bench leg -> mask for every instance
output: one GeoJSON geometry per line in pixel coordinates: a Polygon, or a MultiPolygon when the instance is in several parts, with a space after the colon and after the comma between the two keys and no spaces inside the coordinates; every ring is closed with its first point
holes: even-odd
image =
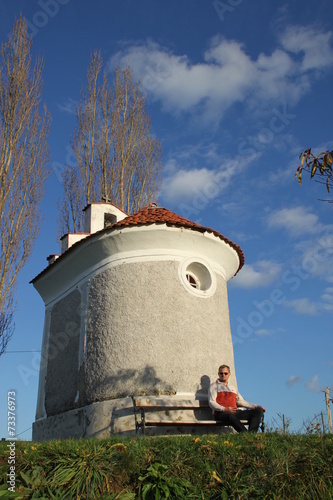
{"type": "Polygon", "coordinates": [[[136,406],[134,398],[132,397],[134,411],[135,423],[135,427],[136,435],[138,432],[140,428],[143,436],[145,433],[145,413],[144,409],[136,406]],[[139,420],[138,418],[138,414],[140,414],[139,420]]]}

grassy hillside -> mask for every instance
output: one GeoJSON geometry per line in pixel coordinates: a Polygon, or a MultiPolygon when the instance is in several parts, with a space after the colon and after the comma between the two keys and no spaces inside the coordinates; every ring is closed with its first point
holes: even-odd
{"type": "Polygon", "coordinates": [[[324,500],[333,498],[333,436],[311,435],[280,435],[276,433],[262,434],[222,435],[163,437],[114,438],[107,440],[61,440],[42,443],[18,442],[10,448],[7,442],[0,442],[0,475],[1,481],[0,498],[90,499],[95,498],[128,500],[133,499],[169,499],[316,499],[324,500]],[[15,479],[15,494],[8,491],[10,479],[15,479]],[[7,463],[14,458],[16,463],[7,463]]]}

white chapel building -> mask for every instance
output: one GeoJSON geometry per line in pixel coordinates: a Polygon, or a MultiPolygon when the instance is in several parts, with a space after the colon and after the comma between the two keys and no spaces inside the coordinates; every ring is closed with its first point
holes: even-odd
{"type": "MultiPolygon", "coordinates": [[[[240,247],[215,230],[201,226],[153,203],[134,214],[128,215],[110,203],[92,203],[85,208],[85,233],[65,235],[62,239],[62,254],[49,256],[49,266],[31,281],[45,303],[45,317],[36,419],[33,425],[33,440],[41,440],[72,437],[107,437],[115,433],[135,433],[135,420],[132,396],[158,397],[167,401],[193,401],[207,397],[208,384],[216,379],[218,366],[224,362],[232,368],[232,383],[236,385],[233,350],[228,309],[227,283],[244,264],[244,256],[240,247]]],[[[193,411],[189,418],[197,419],[193,411]]]]}

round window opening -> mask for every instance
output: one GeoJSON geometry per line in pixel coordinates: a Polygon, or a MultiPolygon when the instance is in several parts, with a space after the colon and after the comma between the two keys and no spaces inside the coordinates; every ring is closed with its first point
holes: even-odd
{"type": "Polygon", "coordinates": [[[206,266],[198,262],[191,262],[186,268],[185,273],[186,279],[189,286],[194,289],[202,291],[206,291],[210,289],[212,284],[212,277],[210,272],[206,266]]]}
{"type": "Polygon", "coordinates": [[[188,273],[186,273],[186,278],[191,287],[196,288],[198,288],[198,284],[196,278],[190,274],[188,273]]]}

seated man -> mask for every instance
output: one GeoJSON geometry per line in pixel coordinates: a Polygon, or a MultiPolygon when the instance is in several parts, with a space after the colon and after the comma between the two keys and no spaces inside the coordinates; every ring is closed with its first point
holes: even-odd
{"type": "Polygon", "coordinates": [[[264,407],[247,402],[233,386],[228,384],[230,373],[230,368],[226,365],[220,365],[218,372],[218,379],[210,385],[208,395],[209,406],[212,408],[216,421],[220,422],[224,425],[230,425],[238,432],[245,432],[250,431],[257,432],[264,412],[266,411],[264,407]],[[247,429],[241,420],[247,420],[249,423],[249,428],[247,429]],[[237,407],[243,407],[248,408],[245,410],[237,409],[237,407]]]}

